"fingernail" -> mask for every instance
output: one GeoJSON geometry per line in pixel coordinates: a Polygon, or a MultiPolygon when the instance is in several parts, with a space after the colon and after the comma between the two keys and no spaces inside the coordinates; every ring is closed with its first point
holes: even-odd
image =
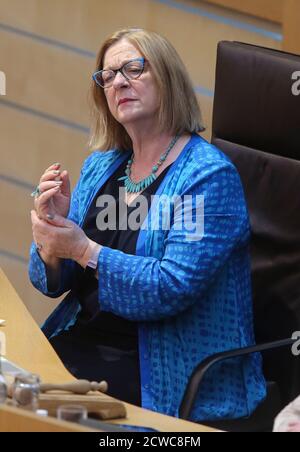
{"type": "Polygon", "coordinates": [[[56,174],[60,174],[60,171],[58,170],[53,170],[53,173],[56,174]]]}
{"type": "Polygon", "coordinates": [[[47,214],[46,217],[51,220],[53,220],[54,219],[54,215],[52,214],[47,214]]]}
{"type": "Polygon", "coordinates": [[[55,181],[56,186],[57,185],[60,185],[64,182],[60,181],[55,181]]]}
{"type": "Polygon", "coordinates": [[[53,166],[60,166],[60,163],[56,162],[58,163],[54,163],[53,166]]]}

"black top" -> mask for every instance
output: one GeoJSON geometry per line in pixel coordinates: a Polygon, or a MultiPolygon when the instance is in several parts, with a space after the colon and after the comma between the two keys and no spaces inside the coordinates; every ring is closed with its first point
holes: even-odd
{"type": "MultiPolygon", "coordinates": [[[[50,340],[52,345],[70,372],[78,378],[86,378],[90,380],[96,380],[107,379],[109,386],[108,394],[140,406],[140,383],[138,345],[138,324],[109,312],[103,312],[98,301],[98,280],[79,267],[75,286],[72,290],[79,301],[82,308],[74,325],[70,329],[59,334],[50,340]]],[[[161,173],[153,183],[141,193],[147,200],[142,210],[139,196],[134,199],[131,206],[127,206],[124,200],[124,181],[118,181],[120,177],[124,176],[127,160],[120,166],[99,190],[89,208],[82,227],[88,237],[99,244],[131,254],[135,254],[139,229],[147,215],[151,204],[151,196],[155,193],[171,164],[161,173]],[[131,223],[136,217],[136,225],[131,223]],[[103,195],[111,195],[105,199],[103,195]]]]}
{"type": "MultiPolygon", "coordinates": [[[[147,206],[143,209],[140,205],[139,197],[135,198],[131,206],[127,206],[124,200],[124,182],[117,179],[124,176],[127,160],[117,170],[98,192],[90,205],[82,228],[90,239],[102,245],[134,255],[136,250],[136,244],[140,227],[146,217],[151,204],[151,197],[155,192],[169,167],[164,170],[151,185],[141,193],[147,200],[147,206]],[[111,199],[107,201],[99,196],[112,195],[111,199]],[[137,219],[135,228],[131,227],[133,218],[137,219]],[[139,209],[140,214],[136,218],[134,213],[135,209],[139,209]],[[118,190],[122,189],[123,193],[118,190]]],[[[101,312],[101,306],[98,301],[98,279],[83,272],[79,281],[77,293],[82,309],[75,324],[88,326],[89,331],[98,332],[106,338],[102,339],[107,343],[125,349],[137,348],[137,323],[108,312],[101,312]]]]}

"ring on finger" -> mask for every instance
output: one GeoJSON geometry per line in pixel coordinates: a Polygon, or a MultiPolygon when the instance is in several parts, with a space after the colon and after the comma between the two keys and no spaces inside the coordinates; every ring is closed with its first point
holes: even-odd
{"type": "Polygon", "coordinates": [[[38,198],[41,193],[41,191],[39,187],[39,185],[37,185],[35,189],[31,194],[31,198],[32,197],[38,198]]]}

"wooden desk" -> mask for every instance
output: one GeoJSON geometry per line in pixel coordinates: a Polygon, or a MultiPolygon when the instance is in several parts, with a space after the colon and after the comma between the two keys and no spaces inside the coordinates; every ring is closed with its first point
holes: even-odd
{"type": "MultiPolygon", "coordinates": [[[[74,378],[65,368],[36,323],[35,322],[5,275],[0,268],[0,317],[6,320],[5,326],[0,328],[6,335],[6,352],[7,358],[24,368],[34,373],[39,374],[42,380],[53,383],[60,383],[74,380],[74,378]]],[[[120,420],[119,423],[146,426],[151,427],[160,431],[173,432],[195,432],[214,431],[207,427],[150,411],[125,403],[128,417],[129,418],[120,420]]],[[[11,416],[16,415],[16,410],[11,408],[4,414],[3,407],[0,410],[0,430],[4,431],[8,424],[7,419],[11,416]]],[[[35,424],[35,428],[38,428],[39,421],[36,415],[30,413],[25,420],[18,419],[19,429],[26,429],[34,420],[35,424]]],[[[50,432],[59,427],[59,423],[53,419],[49,428],[50,432]]],[[[76,427],[77,431],[89,431],[81,427],[76,427]]],[[[65,428],[69,431],[74,431],[74,427],[65,428]]]]}

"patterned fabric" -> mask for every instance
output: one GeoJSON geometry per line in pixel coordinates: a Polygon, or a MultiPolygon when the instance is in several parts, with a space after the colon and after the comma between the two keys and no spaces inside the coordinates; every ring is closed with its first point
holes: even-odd
{"type": "MultiPolygon", "coordinates": [[[[99,256],[99,308],[138,322],[139,326],[139,349],[143,407],[178,417],[178,409],[189,377],[197,364],[211,354],[225,350],[253,344],[252,312],[248,244],[250,234],[248,216],[241,183],[235,167],[219,150],[197,135],[193,135],[158,188],[156,194],[171,196],[178,195],[204,195],[204,234],[202,240],[194,241],[187,239],[187,232],[178,226],[179,215],[173,210],[170,230],[141,228],[137,244],[136,255],[130,255],[104,246],[99,256]]],[[[242,417],[249,415],[265,396],[265,383],[262,373],[260,355],[256,354],[242,359],[229,360],[212,368],[204,380],[190,418],[195,421],[242,417]]],[[[90,203],[101,186],[129,154],[116,151],[110,151],[105,153],[95,152],[85,161],[80,178],[73,192],[69,218],[81,226],[90,203]]],[[[74,272],[74,261],[64,260],[60,288],[54,293],[48,292],[45,267],[32,243],[29,270],[31,281],[38,290],[51,297],[57,297],[66,291],[72,289],[72,276],[74,272]]],[[[73,324],[80,307],[71,292],[46,321],[42,331],[49,337],[73,324]]],[[[152,203],[148,217],[152,214],[155,221],[162,220],[164,210],[152,203]]]]}

